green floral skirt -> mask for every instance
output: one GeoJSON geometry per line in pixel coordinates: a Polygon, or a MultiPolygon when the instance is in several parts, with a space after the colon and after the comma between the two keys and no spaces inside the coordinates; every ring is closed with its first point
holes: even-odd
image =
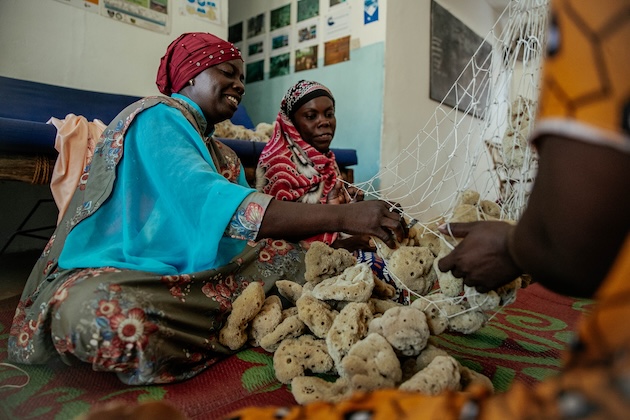
{"type": "Polygon", "coordinates": [[[304,250],[298,245],[281,240],[263,240],[247,248],[229,264],[221,268],[188,274],[163,276],[150,273],[106,267],[55,271],[42,282],[33,293],[23,296],[16,311],[8,346],[10,360],[19,363],[42,363],[59,354],[66,363],[77,361],[90,363],[95,371],[115,372],[124,383],[136,385],[174,382],[191,378],[221,358],[235,352],[218,343],[218,334],[231,309],[232,303],[251,282],[261,282],[267,294],[274,293],[276,280],[289,279],[300,283],[304,282],[304,250]]]}

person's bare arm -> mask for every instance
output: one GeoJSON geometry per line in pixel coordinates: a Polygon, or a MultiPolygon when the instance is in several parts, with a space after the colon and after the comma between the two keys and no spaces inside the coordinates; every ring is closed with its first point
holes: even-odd
{"type": "Polygon", "coordinates": [[[630,156],[611,148],[558,137],[547,137],[539,140],[540,160],[536,184],[529,201],[528,207],[517,226],[510,241],[510,249],[517,264],[548,288],[568,295],[591,296],[609,269],[620,247],[630,228],[630,156]]]}
{"type": "MultiPolygon", "coordinates": [[[[464,278],[465,283],[481,290],[493,289],[512,280],[520,273],[528,273],[536,280],[554,291],[575,296],[591,296],[607,272],[630,228],[630,155],[609,148],[560,137],[546,137],[539,140],[539,169],[528,205],[516,227],[498,222],[480,222],[468,224],[451,224],[450,229],[456,237],[465,237],[451,254],[440,261],[439,268],[443,271],[452,270],[453,274],[464,278]]],[[[441,230],[448,234],[448,227],[441,230]]]]}
{"type": "Polygon", "coordinates": [[[398,211],[390,211],[391,206],[385,202],[378,200],[372,200],[349,204],[329,205],[299,203],[286,201],[272,200],[267,208],[257,238],[279,238],[297,240],[306,238],[324,232],[343,232],[355,235],[369,235],[378,237],[391,247],[395,248],[394,234],[400,242],[406,234],[398,211]]]}

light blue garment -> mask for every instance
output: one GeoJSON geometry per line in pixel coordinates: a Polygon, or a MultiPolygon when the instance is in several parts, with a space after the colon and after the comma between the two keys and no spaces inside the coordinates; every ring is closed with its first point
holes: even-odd
{"type": "MultiPolygon", "coordinates": [[[[240,203],[250,194],[256,192],[247,185],[242,167],[238,184],[231,183],[218,172],[202,138],[180,111],[165,104],[158,104],[137,114],[125,135],[123,156],[117,167],[116,179],[111,196],[95,213],[79,223],[69,234],[59,260],[59,266],[65,269],[108,266],[166,274],[190,273],[222,266],[243,250],[246,242],[225,236],[225,229],[240,203]]],[[[174,93],[173,98],[184,99],[202,115],[200,108],[188,98],[174,93]]]]}

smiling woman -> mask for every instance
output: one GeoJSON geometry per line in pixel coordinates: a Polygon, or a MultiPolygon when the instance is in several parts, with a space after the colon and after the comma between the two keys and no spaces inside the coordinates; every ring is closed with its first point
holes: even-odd
{"type": "Polygon", "coordinates": [[[401,240],[404,232],[397,213],[388,212],[389,204],[380,201],[334,206],[282,202],[248,187],[241,162],[233,151],[212,137],[215,124],[233,116],[243,95],[243,62],[239,51],[232,44],[208,33],[185,33],[170,44],[160,63],[156,84],[164,96],[142,98],[121,111],[103,132],[65,213],[28,280],[15,314],[8,344],[9,359],[15,362],[37,364],[59,355],[68,364],[78,360],[91,364],[94,370],[115,373],[126,384],[168,383],[191,378],[224,356],[239,350],[245,343],[226,342],[218,335],[236,298],[252,283],[260,284],[263,293],[270,292],[279,278],[304,282],[304,250],[299,244],[287,242],[287,238],[298,240],[327,231],[345,231],[388,239],[393,231],[401,240]]]}

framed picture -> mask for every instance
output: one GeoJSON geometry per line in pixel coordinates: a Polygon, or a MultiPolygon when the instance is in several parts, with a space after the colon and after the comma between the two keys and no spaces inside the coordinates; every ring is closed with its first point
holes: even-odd
{"type": "Polygon", "coordinates": [[[343,62],[350,60],[350,36],[346,36],[338,39],[326,42],[324,46],[324,66],[330,65],[343,62]]]}

